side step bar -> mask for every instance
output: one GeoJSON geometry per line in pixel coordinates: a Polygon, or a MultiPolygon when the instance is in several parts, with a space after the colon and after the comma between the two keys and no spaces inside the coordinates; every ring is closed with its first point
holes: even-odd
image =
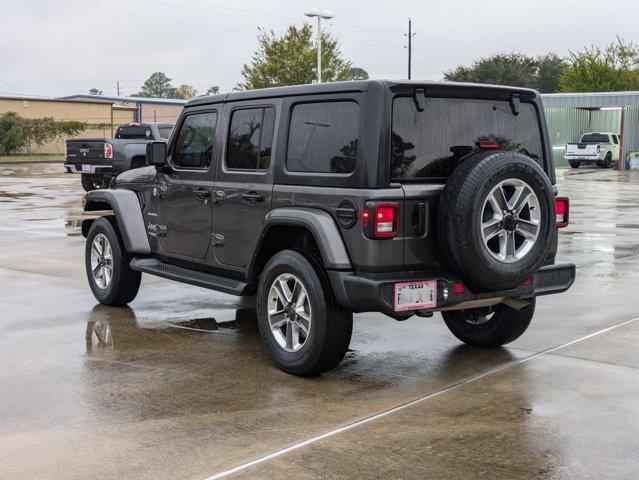
{"type": "Polygon", "coordinates": [[[198,271],[161,262],[157,259],[143,258],[136,257],[131,260],[130,267],[135,270],[184,283],[236,295],[250,295],[252,285],[238,280],[219,276],[209,273],[198,271]]]}

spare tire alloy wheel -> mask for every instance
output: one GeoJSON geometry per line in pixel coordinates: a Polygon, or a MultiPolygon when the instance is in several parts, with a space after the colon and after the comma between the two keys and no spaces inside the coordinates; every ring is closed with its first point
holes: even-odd
{"type": "Polygon", "coordinates": [[[556,237],[554,199],[552,186],[546,174],[537,161],[519,152],[507,151],[473,153],[451,175],[441,194],[438,209],[438,229],[439,243],[443,255],[452,271],[472,289],[493,291],[512,289],[536,273],[543,264],[556,237]]]}
{"type": "Polygon", "coordinates": [[[96,286],[101,289],[105,289],[109,287],[113,276],[113,258],[111,245],[105,234],[99,233],[94,238],[91,247],[91,256],[90,254],[91,269],[96,286]]]}
{"type": "Polygon", "coordinates": [[[310,335],[312,317],[311,308],[307,291],[300,279],[290,273],[285,273],[278,276],[273,282],[270,289],[267,307],[268,311],[269,323],[273,337],[281,348],[288,352],[297,352],[303,347],[310,335]]]}
{"type": "Polygon", "coordinates": [[[541,217],[539,199],[530,186],[523,180],[512,178],[503,181],[496,185],[488,195],[484,203],[481,227],[481,232],[484,245],[491,256],[501,262],[508,263],[517,262],[530,253],[539,235],[541,217]]]}

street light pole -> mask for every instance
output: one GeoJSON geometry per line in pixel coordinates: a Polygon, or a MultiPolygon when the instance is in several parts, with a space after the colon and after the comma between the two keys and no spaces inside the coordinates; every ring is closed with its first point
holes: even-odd
{"type": "Polygon", "coordinates": [[[306,16],[310,18],[317,17],[317,84],[322,83],[322,75],[321,58],[322,52],[321,23],[321,19],[330,19],[335,17],[332,11],[326,10],[321,10],[316,8],[312,8],[304,14],[306,16]]]}

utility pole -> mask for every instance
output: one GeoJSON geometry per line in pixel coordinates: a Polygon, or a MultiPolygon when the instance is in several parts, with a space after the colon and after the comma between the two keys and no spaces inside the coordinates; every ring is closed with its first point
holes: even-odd
{"type": "Polygon", "coordinates": [[[408,79],[411,79],[412,67],[412,38],[415,34],[412,33],[412,23],[410,17],[408,20],[408,33],[404,34],[408,40],[407,50],[408,56],[408,79]]]}
{"type": "Polygon", "coordinates": [[[117,95],[119,98],[120,94],[120,85],[119,81],[115,82],[117,83],[117,95]]]}

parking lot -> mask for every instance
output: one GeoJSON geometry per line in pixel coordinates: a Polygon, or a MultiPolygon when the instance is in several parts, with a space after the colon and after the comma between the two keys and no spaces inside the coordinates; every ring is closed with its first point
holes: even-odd
{"type": "Polygon", "coordinates": [[[84,241],[77,229],[64,227],[67,219],[80,212],[81,189],[78,176],[63,175],[61,165],[0,165],[0,478],[36,478],[270,478],[636,478],[639,467],[639,294],[639,173],[597,169],[559,170],[559,190],[571,198],[571,225],[561,232],[559,258],[577,263],[578,279],[568,293],[539,299],[536,316],[527,332],[509,347],[490,351],[464,346],[449,333],[440,316],[398,322],[379,314],[355,315],[352,349],[338,369],[315,378],[298,378],[281,372],[267,359],[259,338],[252,301],[145,276],[137,299],[127,309],[98,306],[87,285],[84,270],[84,241]]]}

